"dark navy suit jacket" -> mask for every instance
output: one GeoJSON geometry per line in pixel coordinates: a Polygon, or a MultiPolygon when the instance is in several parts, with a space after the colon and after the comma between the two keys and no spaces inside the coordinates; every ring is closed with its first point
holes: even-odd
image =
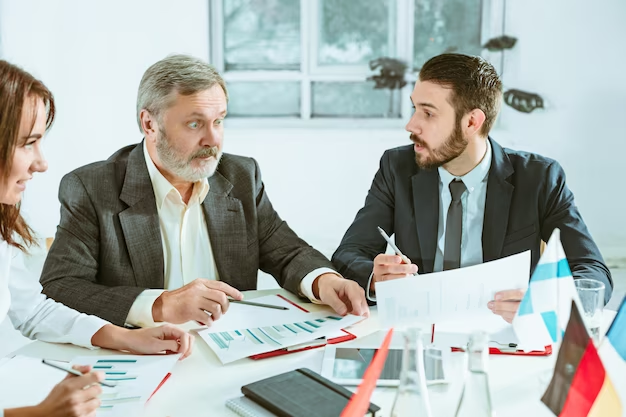
{"type": "MultiPolygon", "coordinates": [[[[531,249],[532,271],[539,260],[541,240],[547,241],[556,227],[560,229],[562,243],[574,278],[591,278],[602,281],[606,286],[605,301],[609,300],[612,290],[611,275],[575,204],[573,194],[566,185],[565,173],[558,162],[540,155],[503,148],[490,138],[493,154],[487,185],[482,244],[484,263],[531,249]]],[[[386,243],[377,230],[377,225],[395,236],[396,245],[419,267],[419,273],[433,273],[439,217],[439,175],[437,169],[423,170],[416,165],[413,145],[408,145],[385,151],[364,205],[347,231],[332,258],[333,263],[340,273],[366,287],[373,268],[373,260],[376,255],[385,251],[386,243]]]]}

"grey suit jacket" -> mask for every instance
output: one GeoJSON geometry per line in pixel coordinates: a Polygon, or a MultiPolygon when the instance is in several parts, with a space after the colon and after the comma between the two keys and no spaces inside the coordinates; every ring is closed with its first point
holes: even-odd
{"type": "MultiPolygon", "coordinates": [[[[79,311],[98,316],[122,326],[135,299],[145,289],[164,288],[164,264],[161,235],[155,197],[141,143],[123,148],[106,160],[82,167],[66,175],[60,184],[61,220],[44,266],[41,282],[46,295],[79,311]]],[[[220,279],[239,290],[256,289],[258,268],[273,275],[282,287],[298,294],[300,281],[310,272],[319,267],[332,267],[330,261],[299,238],[278,215],[267,196],[256,160],[224,153],[216,172],[209,180],[210,189],[203,203],[203,207],[213,252],[220,279]]]]}
{"type": "MultiPolygon", "coordinates": [[[[490,138],[493,156],[488,176],[482,240],[483,258],[484,263],[531,249],[532,269],[536,266],[540,256],[540,241],[547,241],[555,228],[561,229],[561,240],[574,278],[594,278],[606,284],[605,300],[609,300],[612,289],[611,275],[575,204],[573,195],[566,185],[565,175],[558,162],[535,154],[503,148],[490,138]]],[[[409,145],[385,151],[364,205],[345,234],[332,259],[339,272],[345,277],[356,281],[365,288],[373,268],[373,260],[376,255],[385,251],[386,243],[375,227],[380,226],[390,234],[394,233],[397,246],[418,268],[420,273],[433,273],[438,230],[439,208],[439,175],[437,170],[422,170],[416,165],[413,146],[409,145]]]]}

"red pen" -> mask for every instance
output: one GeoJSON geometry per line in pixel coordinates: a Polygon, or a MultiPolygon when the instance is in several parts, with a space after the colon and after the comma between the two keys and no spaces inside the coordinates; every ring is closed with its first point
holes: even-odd
{"type": "Polygon", "coordinates": [[[170,377],[172,373],[168,373],[163,379],[151,395],[148,399],[147,401],[149,401],[154,395],[164,384],[170,377]]]}

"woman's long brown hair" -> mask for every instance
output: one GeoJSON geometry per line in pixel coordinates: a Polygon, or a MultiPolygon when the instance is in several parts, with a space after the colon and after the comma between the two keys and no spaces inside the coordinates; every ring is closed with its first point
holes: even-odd
{"type": "MultiPolygon", "coordinates": [[[[22,69],[3,60],[0,60],[0,187],[4,187],[10,175],[13,163],[14,152],[18,142],[19,130],[26,101],[42,99],[46,107],[47,115],[46,130],[50,128],[54,120],[55,112],[55,107],[53,95],[44,84],[22,69]]],[[[35,243],[34,231],[29,227],[20,213],[20,204],[10,205],[0,203],[0,237],[9,244],[23,250],[35,243]]]]}

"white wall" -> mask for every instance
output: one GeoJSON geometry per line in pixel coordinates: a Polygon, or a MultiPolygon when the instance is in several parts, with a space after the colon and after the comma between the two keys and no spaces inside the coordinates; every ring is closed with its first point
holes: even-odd
{"type": "Polygon", "coordinates": [[[607,258],[626,260],[626,195],[621,180],[624,171],[626,151],[626,131],[623,124],[626,113],[626,84],[624,68],[626,61],[624,42],[626,38],[626,2],[622,0],[601,0],[591,3],[580,0],[552,0],[548,2],[539,0],[507,1],[507,32],[519,38],[518,44],[508,57],[505,67],[504,81],[507,87],[515,87],[539,93],[548,100],[545,112],[528,115],[506,108],[501,125],[505,130],[496,136],[519,148],[534,151],[557,159],[563,166],[583,216],[593,235],[607,258]]]}
{"type": "MultiPolygon", "coordinates": [[[[53,235],[58,219],[57,186],[63,174],[80,165],[105,158],[121,146],[139,141],[134,106],[138,84],[144,69],[169,53],[182,52],[208,58],[208,0],[187,0],[183,2],[149,0],[84,2],[79,0],[5,0],[0,3],[0,25],[3,57],[38,75],[52,90],[58,99],[58,121],[45,142],[51,171],[33,181],[26,193],[24,207],[37,231],[46,236],[53,235]]],[[[515,49],[507,53],[504,78],[506,86],[542,93],[549,108],[526,116],[506,107],[493,137],[505,145],[541,153],[561,161],[585,219],[606,257],[626,257],[626,223],[622,214],[626,200],[620,178],[623,156],[626,152],[626,139],[621,122],[626,112],[626,83],[623,78],[626,7],[624,0],[597,0],[591,8],[587,2],[566,0],[526,0],[522,2],[507,1],[507,33],[520,39],[515,49]]],[[[401,129],[246,129],[226,127],[226,151],[253,156],[260,161],[269,195],[279,212],[304,238],[330,255],[363,201],[383,149],[408,143],[408,135],[401,129]]]]}
{"type": "Polygon", "coordinates": [[[53,236],[59,216],[57,193],[60,180],[64,174],[77,167],[93,161],[104,159],[121,147],[142,140],[135,119],[135,104],[138,85],[144,72],[150,65],[172,53],[188,53],[207,60],[209,52],[208,25],[208,0],[171,1],[167,0],[118,0],[96,1],[66,0],[3,0],[0,4],[0,33],[2,58],[21,66],[43,80],[56,96],[58,115],[54,127],[43,143],[50,167],[48,173],[35,177],[25,194],[24,207],[34,228],[45,236],[53,236]]]}

